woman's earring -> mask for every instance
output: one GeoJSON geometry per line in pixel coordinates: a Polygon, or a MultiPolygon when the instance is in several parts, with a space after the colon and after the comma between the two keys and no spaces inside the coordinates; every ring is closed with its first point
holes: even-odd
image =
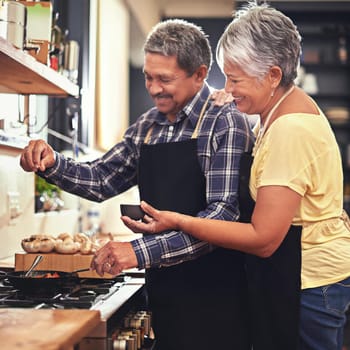
{"type": "Polygon", "coordinates": [[[273,97],[275,92],[275,89],[272,89],[271,93],[271,97],[273,97]]]}

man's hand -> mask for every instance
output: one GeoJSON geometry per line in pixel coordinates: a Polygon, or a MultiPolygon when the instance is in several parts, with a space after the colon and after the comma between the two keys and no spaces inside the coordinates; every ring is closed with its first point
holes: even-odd
{"type": "Polygon", "coordinates": [[[55,155],[54,151],[51,146],[47,144],[44,140],[31,140],[28,145],[24,149],[20,158],[20,164],[23,169],[28,172],[44,171],[48,168],[52,167],[55,163],[55,155]]]}
{"type": "Polygon", "coordinates": [[[91,268],[97,272],[102,277],[104,273],[108,273],[113,275],[117,275],[124,271],[125,269],[134,268],[138,266],[136,255],[132,247],[131,243],[127,242],[116,242],[110,241],[95,253],[95,255],[91,263],[91,268]]]}

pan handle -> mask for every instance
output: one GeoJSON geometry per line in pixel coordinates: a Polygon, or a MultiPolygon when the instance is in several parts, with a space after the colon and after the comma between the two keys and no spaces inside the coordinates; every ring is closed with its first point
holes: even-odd
{"type": "Polygon", "coordinates": [[[32,264],[28,270],[24,275],[24,277],[30,277],[33,270],[41,261],[43,258],[43,256],[41,255],[37,255],[32,264]]]}
{"type": "Polygon", "coordinates": [[[84,272],[91,271],[90,268],[84,268],[76,270],[75,270],[71,272],[73,274],[81,272],[84,272]]]}

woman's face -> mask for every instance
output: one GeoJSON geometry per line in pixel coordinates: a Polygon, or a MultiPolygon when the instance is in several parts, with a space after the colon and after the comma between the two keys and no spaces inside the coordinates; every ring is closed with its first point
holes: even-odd
{"type": "Polygon", "coordinates": [[[271,99],[271,91],[272,93],[271,85],[268,74],[262,81],[258,81],[257,78],[248,75],[237,65],[226,61],[224,64],[224,73],[226,78],[225,89],[227,93],[231,93],[235,100],[237,108],[242,112],[248,114],[259,114],[263,116],[267,113],[271,99]]]}

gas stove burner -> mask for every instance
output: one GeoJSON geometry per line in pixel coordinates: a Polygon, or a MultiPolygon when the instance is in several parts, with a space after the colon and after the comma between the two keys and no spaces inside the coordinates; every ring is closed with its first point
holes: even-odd
{"type": "Polygon", "coordinates": [[[92,290],[87,290],[83,289],[67,295],[61,298],[62,301],[62,299],[74,301],[79,300],[89,300],[91,301],[95,299],[97,295],[97,293],[96,292],[92,290]]]}
{"type": "Polygon", "coordinates": [[[0,271],[0,280],[2,280],[6,278],[7,274],[5,271],[0,271]]]}
{"type": "Polygon", "coordinates": [[[55,304],[50,304],[42,303],[37,305],[33,308],[36,309],[64,309],[64,306],[63,305],[55,304]]]}
{"type": "Polygon", "coordinates": [[[0,291],[1,295],[3,293],[9,292],[7,291],[12,291],[15,289],[10,285],[0,285],[0,291]]]}
{"type": "Polygon", "coordinates": [[[2,284],[5,286],[12,286],[12,285],[8,278],[6,277],[5,276],[2,280],[2,284]]]}
{"type": "Polygon", "coordinates": [[[27,289],[23,290],[16,289],[6,277],[0,281],[0,307],[18,307],[38,309],[89,309],[102,303],[105,305],[106,301],[114,295],[131,277],[129,276],[120,275],[112,279],[96,279],[82,278],[78,280],[67,280],[62,285],[57,288],[44,290],[39,288],[35,289],[27,289]]]}
{"type": "Polygon", "coordinates": [[[10,298],[5,298],[0,301],[1,305],[4,307],[8,307],[27,308],[34,308],[37,304],[38,303],[32,300],[21,300],[14,298],[8,297],[10,298]]]}

